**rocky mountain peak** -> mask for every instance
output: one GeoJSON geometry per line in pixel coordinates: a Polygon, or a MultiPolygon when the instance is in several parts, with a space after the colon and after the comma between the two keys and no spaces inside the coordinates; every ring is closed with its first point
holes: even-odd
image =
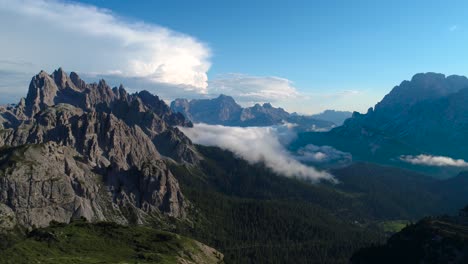
{"type": "Polygon", "coordinates": [[[400,85],[393,88],[391,92],[384,97],[382,101],[377,104],[375,108],[376,112],[380,110],[389,111],[398,111],[399,108],[405,108],[413,105],[419,102],[426,100],[434,99],[449,95],[457,92],[464,88],[468,88],[468,79],[463,76],[452,75],[447,77],[444,74],[428,72],[429,73],[418,73],[412,77],[411,81],[403,81],[400,85]]]}
{"type": "Polygon", "coordinates": [[[54,99],[58,92],[58,88],[56,84],[54,79],[48,74],[44,71],[41,71],[40,73],[33,77],[30,83],[28,93],[26,99],[26,111],[29,116],[32,116],[38,112],[46,106],[54,105],[54,99]]]}
{"type": "Polygon", "coordinates": [[[225,100],[232,100],[230,99],[234,100],[232,97],[224,94],[220,94],[218,97],[218,99],[225,100]]]}
{"type": "Polygon", "coordinates": [[[416,83],[426,83],[426,87],[428,83],[433,83],[437,81],[442,81],[446,78],[445,74],[438,73],[432,72],[428,72],[426,73],[418,73],[414,75],[411,79],[411,82],[416,83]]]}
{"type": "Polygon", "coordinates": [[[69,79],[68,75],[64,72],[62,68],[60,66],[60,68],[54,71],[52,75],[53,79],[54,79],[55,83],[60,89],[64,89],[68,85],[73,84],[71,83],[66,84],[69,79]]]}
{"type": "Polygon", "coordinates": [[[171,109],[175,112],[179,112],[187,118],[194,121],[212,124],[219,121],[222,123],[230,122],[239,118],[242,107],[236,103],[232,97],[221,94],[217,97],[212,99],[195,99],[190,101],[186,99],[176,99],[171,104],[171,109]]]}
{"type": "Polygon", "coordinates": [[[35,76],[44,77],[50,76],[49,75],[46,71],[42,70],[35,76]]]}
{"type": "MultiPolygon", "coordinates": [[[[366,114],[355,113],[351,118],[346,120],[344,126],[333,129],[329,134],[334,138],[343,138],[348,137],[348,142],[362,141],[360,146],[368,146],[358,150],[361,153],[372,156],[379,155],[386,155],[392,151],[428,153],[465,159],[468,152],[459,146],[466,144],[465,128],[468,124],[468,108],[466,102],[468,95],[468,81],[466,77],[453,75],[447,76],[436,73],[423,73],[414,75],[410,81],[404,81],[388,94],[373,108],[369,108],[366,114]],[[380,154],[375,154],[377,149],[380,154]]],[[[357,147],[349,145],[352,149],[357,147]]]]}
{"type": "Polygon", "coordinates": [[[218,124],[232,126],[268,126],[281,124],[285,121],[297,124],[301,130],[307,130],[319,128],[329,129],[335,125],[329,121],[319,120],[305,116],[301,116],[290,114],[282,108],[275,108],[269,103],[262,104],[257,103],[253,106],[244,108],[238,104],[231,96],[221,94],[217,97],[212,99],[201,99],[197,100],[177,99],[170,104],[173,111],[182,113],[185,117],[195,122],[200,122],[210,124],[218,124]]]}
{"type": "Polygon", "coordinates": [[[81,91],[82,91],[86,88],[86,84],[79,76],[76,72],[71,72],[70,75],[70,79],[75,86],[77,88],[81,91]]]}
{"type": "Polygon", "coordinates": [[[0,163],[5,165],[0,170],[0,188],[8,191],[0,193],[0,206],[5,204],[7,211],[14,212],[18,223],[27,227],[47,225],[51,220],[67,222],[72,218],[83,216],[92,221],[110,220],[125,223],[131,222],[144,223],[148,217],[166,215],[178,218],[185,218],[188,203],[182,194],[176,180],[166,165],[171,162],[198,164],[200,157],[192,143],[176,126],[191,126],[180,113],[175,113],[158,97],[146,91],[128,95],[123,86],[111,88],[103,79],[97,83],[87,84],[73,71],[69,76],[60,67],[50,75],[43,70],[32,78],[27,97],[14,106],[0,109],[0,163]],[[27,203],[24,195],[34,193],[27,203]],[[25,159],[17,158],[23,153],[29,153],[25,159]],[[22,189],[10,190],[10,186],[17,186],[22,189]],[[43,158],[40,153],[48,153],[43,158]]]}
{"type": "Polygon", "coordinates": [[[221,104],[236,108],[240,107],[234,99],[233,97],[222,94],[220,94],[215,100],[219,102],[221,104]]]}
{"type": "Polygon", "coordinates": [[[274,107],[270,104],[272,103],[264,103],[263,106],[263,108],[270,108],[270,109],[274,107]]]}

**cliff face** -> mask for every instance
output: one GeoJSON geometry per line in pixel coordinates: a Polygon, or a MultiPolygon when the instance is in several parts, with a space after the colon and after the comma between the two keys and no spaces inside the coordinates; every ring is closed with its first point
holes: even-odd
{"type": "Polygon", "coordinates": [[[159,98],[145,91],[129,95],[123,87],[111,88],[102,80],[97,84],[87,84],[75,73],[68,75],[60,69],[49,75],[42,71],[32,79],[27,97],[15,106],[0,108],[0,198],[1,210],[16,216],[11,221],[28,227],[45,226],[51,221],[68,222],[71,218],[84,217],[92,221],[110,220],[120,223],[144,223],[150,217],[167,216],[184,219],[189,203],[181,192],[177,181],[166,166],[166,162],[197,164],[200,158],[191,142],[176,126],[192,126],[181,114],[176,114],[159,98]]]}
{"type": "Polygon", "coordinates": [[[352,118],[348,119],[342,126],[335,129],[330,132],[334,136],[343,138],[362,139],[371,145],[380,146],[382,141],[389,139],[396,140],[421,151],[435,155],[448,156],[465,159],[468,153],[463,147],[466,142],[465,132],[468,125],[468,110],[466,103],[468,96],[468,81],[466,77],[453,75],[446,77],[442,74],[430,73],[417,74],[409,81],[404,81],[393,89],[383,100],[365,114],[354,113],[352,118]]]}
{"type": "MultiPolygon", "coordinates": [[[[192,124],[184,118],[182,114],[173,112],[162,100],[146,91],[133,94],[128,94],[122,86],[113,88],[109,87],[104,80],[91,84],[86,84],[74,71],[69,76],[60,68],[50,75],[42,71],[32,78],[27,96],[16,108],[9,111],[9,122],[6,127],[13,127],[25,120],[35,119],[36,114],[58,104],[65,104],[73,106],[87,113],[97,112],[111,114],[131,127],[138,126],[156,145],[160,144],[156,141],[163,134],[173,137],[178,137],[179,141],[191,145],[189,139],[180,135],[174,126],[191,126],[192,124]]],[[[180,161],[193,163],[197,161],[196,154],[181,156],[176,156],[169,152],[163,154],[180,161]]],[[[185,148],[187,152],[191,148],[185,148]]]]}

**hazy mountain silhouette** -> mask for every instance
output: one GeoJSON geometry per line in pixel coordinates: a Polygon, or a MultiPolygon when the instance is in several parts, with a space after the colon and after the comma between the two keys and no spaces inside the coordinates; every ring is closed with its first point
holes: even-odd
{"type": "Polygon", "coordinates": [[[282,108],[275,108],[269,103],[264,103],[263,105],[257,104],[251,107],[242,108],[231,96],[221,95],[219,97],[211,99],[196,99],[192,100],[182,99],[176,99],[171,104],[171,109],[176,112],[180,112],[187,118],[193,122],[197,123],[216,124],[228,126],[267,126],[278,125],[286,122],[296,124],[298,129],[303,131],[328,130],[337,125],[329,120],[317,118],[313,116],[307,116],[289,113],[282,108]]]}

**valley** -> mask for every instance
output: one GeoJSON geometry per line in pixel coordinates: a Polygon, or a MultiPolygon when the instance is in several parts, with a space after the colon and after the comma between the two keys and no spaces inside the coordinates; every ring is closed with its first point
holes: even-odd
{"type": "Polygon", "coordinates": [[[455,213],[468,203],[468,186],[466,173],[455,171],[451,177],[432,177],[433,171],[415,170],[410,166],[399,166],[392,163],[392,157],[419,153],[407,151],[419,147],[407,141],[379,137],[380,133],[355,136],[354,122],[362,118],[356,114],[342,125],[327,132],[294,132],[299,134],[286,148],[293,152],[308,144],[333,146],[336,150],[318,147],[316,151],[335,151],[339,157],[352,157],[351,163],[336,167],[324,166],[317,170],[331,174],[334,180],[288,177],[261,162],[251,162],[228,150],[217,147],[194,144],[182,131],[198,126],[174,111],[156,96],[144,91],[129,95],[123,86],[112,88],[103,80],[98,83],[87,84],[75,73],[68,74],[59,69],[50,74],[41,72],[32,79],[27,96],[17,104],[1,108],[2,128],[0,132],[0,225],[4,239],[2,254],[12,260],[22,257],[53,263],[132,261],[167,263],[285,263],[346,263],[359,250],[382,244],[395,233],[424,217],[455,213]],[[109,248],[99,233],[118,243],[109,248]],[[111,256],[105,252],[121,246],[121,254],[111,256]],[[95,241],[101,248],[88,248],[85,241],[95,241]],[[369,146],[380,142],[374,153],[369,146]],[[129,240],[128,244],[117,244],[129,240]]]}

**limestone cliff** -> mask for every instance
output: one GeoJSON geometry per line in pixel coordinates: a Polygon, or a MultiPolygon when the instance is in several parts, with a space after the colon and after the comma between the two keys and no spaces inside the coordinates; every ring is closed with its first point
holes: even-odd
{"type": "Polygon", "coordinates": [[[129,95],[123,87],[111,88],[102,79],[99,83],[87,84],[75,73],[66,74],[61,68],[50,75],[42,71],[32,78],[27,96],[14,106],[1,107],[0,112],[0,209],[9,220],[3,222],[10,226],[15,223],[28,227],[45,226],[51,221],[68,222],[73,218],[84,217],[91,221],[111,220],[120,223],[145,223],[149,217],[167,216],[182,219],[186,217],[189,204],[181,192],[177,181],[166,166],[167,162],[196,164],[200,158],[191,142],[176,126],[192,126],[181,114],[173,112],[161,99],[145,91],[129,95]]]}

